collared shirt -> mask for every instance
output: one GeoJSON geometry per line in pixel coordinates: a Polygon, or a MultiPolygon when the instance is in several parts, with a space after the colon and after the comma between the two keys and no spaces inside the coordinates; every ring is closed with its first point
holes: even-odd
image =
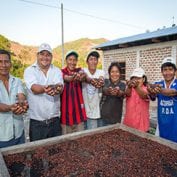
{"type": "MultiPolygon", "coordinates": [[[[10,111],[8,112],[0,112],[0,141],[8,141],[14,138],[19,138],[22,134],[24,130],[24,123],[22,115],[15,115],[10,111]]],[[[21,80],[11,75],[10,74],[9,81],[9,94],[7,91],[2,81],[0,79],[0,103],[1,103],[9,105],[13,104],[16,102],[16,98],[17,94],[22,93],[24,93],[24,91],[21,80]]]]}
{"type": "MultiPolygon", "coordinates": [[[[100,102],[102,94],[101,89],[99,89],[95,87],[91,84],[85,83],[82,84],[83,88],[82,89],[84,101],[86,110],[87,118],[96,119],[100,118],[100,102]]],[[[104,71],[99,69],[96,69],[95,73],[93,74],[92,75],[88,69],[89,68],[84,68],[84,72],[87,74],[89,78],[97,78],[97,79],[101,77],[104,78],[104,71]]]]}
{"type": "MultiPolygon", "coordinates": [[[[82,83],[78,81],[72,81],[70,82],[65,82],[64,89],[62,95],[62,109],[61,122],[62,124],[71,126],[75,124],[79,124],[87,119],[86,116],[85,108],[83,99],[82,90],[82,83]]],[[[65,68],[63,69],[62,70],[63,76],[68,75],[70,75],[70,71],[66,68],[65,68]]],[[[82,68],[77,68],[73,71],[75,72],[79,72],[81,69],[82,68]]]]}
{"type": "Polygon", "coordinates": [[[31,89],[31,88],[33,84],[48,85],[59,84],[57,83],[63,84],[63,80],[61,70],[53,65],[51,64],[48,71],[46,76],[43,72],[42,72],[37,63],[37,62],[27,68],[26,69],[24,73],[24,79],[26,84],[27,90],[27,96],[29,107],[29,108],[28,112],[31,119],[42,121],[44,120],[51,119],[49,118],[60,116],[60,95],[51,96],[45,93],[39,94],[34,94],[31,89]]]}

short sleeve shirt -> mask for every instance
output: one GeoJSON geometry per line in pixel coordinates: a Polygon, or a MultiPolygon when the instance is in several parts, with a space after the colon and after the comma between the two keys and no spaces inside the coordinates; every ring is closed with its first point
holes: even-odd
{"type": "MultiPolygon", "coordinates": [[[[160,94],[157,95],[158,101],[158,121],[159,131],[160,137],[165,138],[172,141],[177,142],[177,96],[167,96],[160,94]]],[[[177,79],[174,79],[170,85],[169,89],[173,89],[177,90],[177,79]]],[[[159,84],[163,87],[161,88],[166,88],[166,85],[164,80],[163,80],[159,82],[156,82],[156,84],[159,84]]]]}
{"type": "Polygon", "coordinates": [[[53,65],[51,65],[48,71],[46,77],[44,74],[40,69],[37,63],[34,63],[34,64],[25,69],[24,76],[24,78],[27,89],[27,97],[29,105],[29,109],[28,111],[30,118],[36,120],[41,121],[52,118],[52,117],[56,117],[60,116],[60,95],[51,96],[45,93],[39,94],[34,94],[31,89],[32,84],[47,85],[59,84],[57,83],[63,84],[63,79],[62,75],[61,70],[53,65]]]}
{"type": "MultiPolygon", "coordinates": [[[[83,88],[82,89],[84,100],[86,111],[87,117],[92,119],[96,119],[100,118],[100,104],[101,96],[102,94],[101,89],[95,88],[92,84],[84,83],[82,84],[83,88]]],[[[104,71],[99,69],[96,70],[94,74],[91,74],[88,68],[84,68],[84,72],[88,75],[89,78],[97,78],[97,79],[101,77],[104,78],[104,71]]]]}
{"type": "MultiPolygon", "coordinates": [[[[24,123],[22,115],[15,115],[11,111],[7,112],[0,112],[0,141],[8,141],[15,137],[15,138],[19,138],[22,134],[24,130],[24,123]]],[[[2,81],[0,79],[0,103],[3,103],[9,105],[13,104],[16,102],[16,98],[17,94],[21,93],[25,93],[24,92],[23,86],[21,80],[11,75],[10,74],[9,81],[9,94],[7,91],[2,81]]]]}

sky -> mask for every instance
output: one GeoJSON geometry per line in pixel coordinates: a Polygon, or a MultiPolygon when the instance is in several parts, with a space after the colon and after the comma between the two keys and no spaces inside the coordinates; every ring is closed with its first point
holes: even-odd
{"type": "Polygon", "coordinates": [[[0,0],[0,34],[5,36],[10,40],[26,45],[30,45],[37,46],[44,42],[49,43],[53,48],[56,47],[62,43],[61,32],[61,3],[63,4],[64,42],[73,41],[82,38],[89,38],[93,39],[102,38],[112,40],[137,34],[143,33],[147,31],[156,31],[158,28],[171,27],[173,23],[177,24],[177,0],[103,0],[30,0],[0,0]]]}

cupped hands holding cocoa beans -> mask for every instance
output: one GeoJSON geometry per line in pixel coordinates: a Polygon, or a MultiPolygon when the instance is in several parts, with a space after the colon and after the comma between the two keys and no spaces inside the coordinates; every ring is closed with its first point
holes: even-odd
{"type": "Polygon", "coordinates": [[[99,88],[100,88],[104,86],[104,82],[103,78],[93,78],[93,80],[92,78],[90,82],[94,87],[99,88]]]}
{"type": "Polygon", "coordinates": [[[85,72],[82,70],[78,71],[80,72],[74,72],[72,73],[73,81],[77,81],[82,82],[86,80],[86,76],[87,76],[85,72]]]}
{"type": "Polygon", "coordinates": [[[127,80],[126,82],[128,87],[131,88],[135,88],[139,85],[139,81],[135,79],[131,79],[133,80],[127,80]]]}
{"type": "Polygon", "coordinates": [[[10,110],[15,114],[19,115],[20,114],[26,113],[29,107],[27,100],[21,100],[17,101],[14,105],[13,103],[10,107],[10,110]]]}
{"type": "Polygon", "coordinates": [[[53,96],[59,94],[63,91],[63,85],[59,83],[57,84],[56,84],[44,86],[44,89],[45,93],[51,96],[53,96]]]}
{"type": "Polygon", "coordinates": [[[107,91],[109,95],[118,96],[122,96],[123,93],[118,86],[116,87],[112,88],[114,87],[109,87],[107,91]]]}
{"type": "Polygon", "coordinates": [[[159,84],[148,84],[147,89],[150,94],[156,94],[161,93],[162,90],[162,86],[159,84]]]}

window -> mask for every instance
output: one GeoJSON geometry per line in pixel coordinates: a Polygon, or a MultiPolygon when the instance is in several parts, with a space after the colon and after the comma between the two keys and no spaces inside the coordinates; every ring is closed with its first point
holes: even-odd
{"type": "Polygon", "coordinates": [[[119,63],[121,67],[121,80],[125,80],[126,74],[126,63],[124,62],[119,62],[119,63]]]}

